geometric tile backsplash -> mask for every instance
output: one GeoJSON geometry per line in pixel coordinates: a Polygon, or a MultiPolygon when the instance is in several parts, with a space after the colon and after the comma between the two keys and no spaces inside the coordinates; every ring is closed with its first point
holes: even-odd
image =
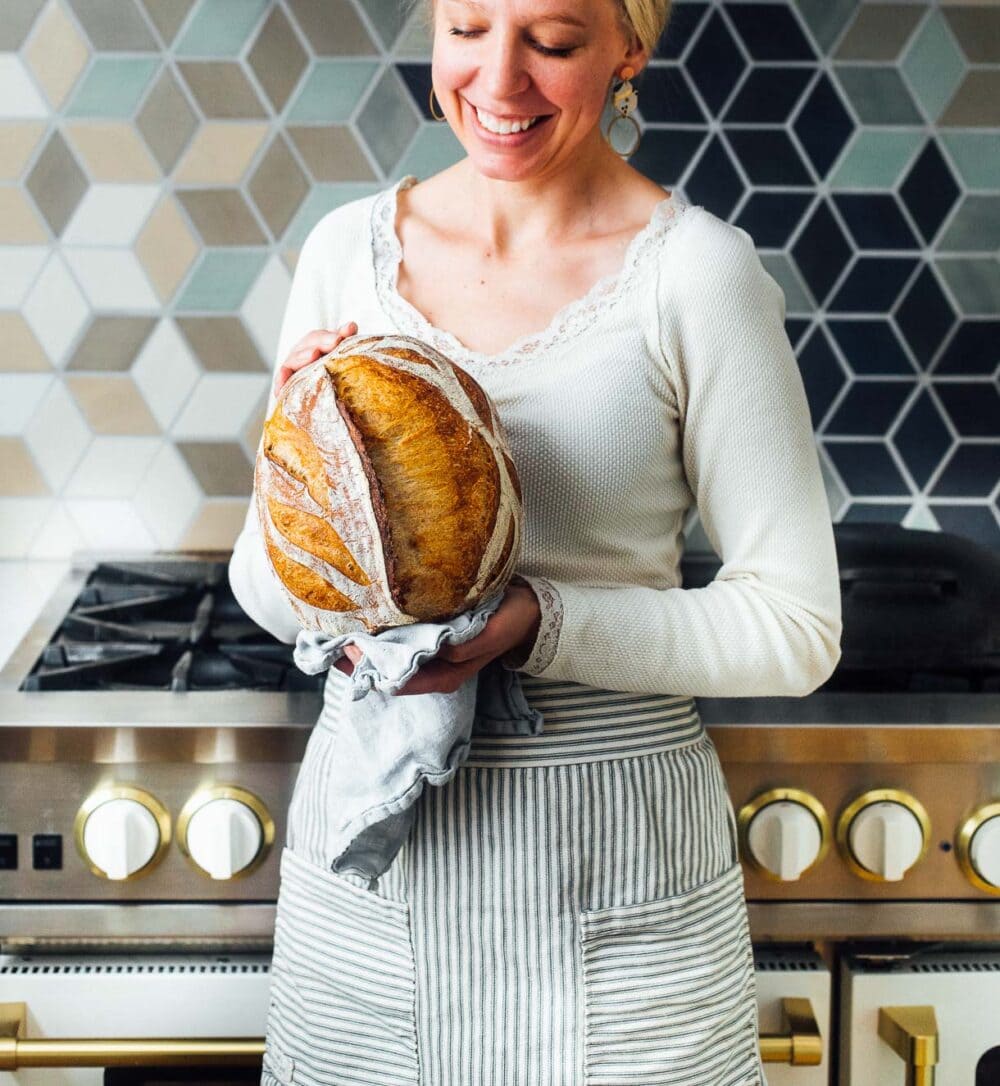
{"type": "MultiPolygon", "coordinates": [[[[329,210],[411,173],[426,177],[463,154],[450,131],[427,114],[430,46],[418,12],[391,0],[3,0],[0,38],[0,556],[63,557],[78,549],[229,548],[242,521],[280,323],[298,250],[312,225],[329,210]]],[[[859,3],[854,0],[800,0],[796,2],[677,3],[655,59],[637,82],[643,138],[632,164],[658,182],[747,230],[786,295],[788,328],[808,394],[833,520],[882,521],[950,531],[1000,549],[1000,6],[992,4],[859,3]]],[[[691,546],[704,542],[692,517],[691,546]]]]}

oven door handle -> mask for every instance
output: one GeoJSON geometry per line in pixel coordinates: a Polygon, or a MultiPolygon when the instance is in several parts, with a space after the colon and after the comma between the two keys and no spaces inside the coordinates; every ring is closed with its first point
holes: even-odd
{"type": "Polygon", "coordinates": [[[0,1071],[10,1071],[27,1068],[132,1066],[136,1067],[200,1065],[209,1066],[259,1066],[264,1052],[264,1040],[257,1038],[182,1038],[92,1039],[26,1039],[26,1003],[0,1003],[0,1071]]]}
{"type": "Polygon", "coordinates": [[[766,1063],[783,1063],[795,1066],[815,1066],[821,1064],[823,1049],[822,1036],[809,998],[801,997],[781,998],[781,1004],[785,1029],[780,1034],[761,1034],[759,1038],[762,1061],[766,1063]]]}
{"type": "Polygon", "coordinates": [[[935,1079],[935,1068],[939,1060],[938,1051],[938,1029],[934,1007],[927,1005],[885,1006],[879,1008],[878,1023],[878,1035],[906,1064],[906,1086],[933,1086],[935,1079]]]}

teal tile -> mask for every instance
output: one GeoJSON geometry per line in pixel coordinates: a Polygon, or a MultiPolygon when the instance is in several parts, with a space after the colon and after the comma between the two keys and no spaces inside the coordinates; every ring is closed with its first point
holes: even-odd
{"type": "Polygon", "coordinates": [[[401,0],[360,0],[360,6],[364,11],[375,28],[379,37],[386,48],[390,49],[396,40],[407,18],[408,8],[401,0]]]}
{"type": "Polygon", "coordinates": [[[319,220],[330,211],[351,201],[365,197],[377,191],[384,186],[382,182],[343,182],[313,185],[309,194],[300,206],[283,239],[283,247],[300,248],[308,234],[319,220]]]}
{"type": "Polygon", "coordinates": [[[70,116],[107,117],[130,117],[134,112],[143,94],[162,62],[157,58],[98,57],[85,74],[66,112],[70,116]]]}
{"type": "Polygon", "coordinates": [[[255,281],[268,257],[267,251],[215,249],[204,252],[177,304],[179,310],[190,311],[230,311],[238,309],[255,281]]]}
{"type": "Polygon", "coordinates": [[[786,315],[795,314],[805,314],[814,312],[815,306],[786,255],[779,253],[759,253],[761,262],[770,275],[775,279],[784,292],[786,303],[786,315]]]}
{"type": "Polygon", "coordinates": [[[395,68],[391,65],[386,68],[358,116],[357,125],[362,136],[384,173],[390,174],[411,142],[421,121],[411,98],[395,68]]]}
{"type": "Polygon", "coordinates": [[[917,108],[897,69],[885,66],[835,65],[834,72],[856,112],[861,123],[869,125],[910,125],[921,124],[924,120],[917,108]]]}
{"type": "Polygon", "coordinates": [[[991,258],[944,258],[936,261],[936,266],[954,295],[963,313],[967,315],[994,315],[1000,311],[1000,263],[991,258]]]}
{"type": "Polygon", "coordinates": [[[794,0],[794,5],[802,15],[822,53],[828,53],[843,31],[858,6],[858,0],[794,0]]]}
{"type": "Polygon", "coordinates": [[[964,59],[940,12],[934,9],[920,29],[902,64],[902,69],[908,80],[917,99],[932,122],[936,120],[953,95],[961,80],[965,69],[964,59]]]}
{"type": "Polygon", "coordinates": [[[203,0],[188,23],[183,36],[174,48],[178,56],[221,57],[236,57],[257,24],[263,11],[268,4],[268,0],[203,0]]]}
{"type": "Polygon", "coordinates": [[[306,77],[302,88],[286,116],[289,122],[340,122],[348,120],[378,68],[377,62],[369,60],[339,59],[318,61],[306,77]]]}
{"type": "Polygon", "coordinates": [[[972,189],[1000,189],[1000,141],[995,133],[967,132],[951,132],[939,130],[938,137],[966,186],[972,189]]]}
{"type": "Polygon", "coordinates": [[[417,3],[406,27],[397,41],[395,48],[395,58],[401,58],[430,60],[432,50],[432,27],[423,10],[423,4],[417,3]]]}
{"type": "Polygon", "coordinates": [[[449,125],[445,123],[424,123],[422,127],[392,174],[392,179],[397,180],[409,173],[423,180],[452,165],[465,156],[465,151],[449,125]]]}
{"type": "Polygon", "coordinates": [[[858,131],[830,182],[833,188],[893,188],[923,142],[925,134],[923,129],[915,130],[862,129],[858,131]]]}
{"type": "Polygon", "coordinates": [[[961,203],[937,245],[938,251],[993,252],[1000,248],[1000,195],[968,195],[961,203]]]}

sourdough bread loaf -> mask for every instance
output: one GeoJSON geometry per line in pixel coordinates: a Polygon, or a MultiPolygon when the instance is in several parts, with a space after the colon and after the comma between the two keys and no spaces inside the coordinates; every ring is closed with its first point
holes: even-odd
{"type": "Polygon", "coordinates": [[[350,336],[328,355],[292,375],[281,390],[266,425],[255,468],[255,498],[271,568],[304,627],[334,635],[365,630],[373,634],[390,627],[426,621],[446,621],[503,589],[511,578],[520,553],[522,507],[520,485],[501,424],[486,393],[471,376],[424,342],[404,335],[350,336]]]}

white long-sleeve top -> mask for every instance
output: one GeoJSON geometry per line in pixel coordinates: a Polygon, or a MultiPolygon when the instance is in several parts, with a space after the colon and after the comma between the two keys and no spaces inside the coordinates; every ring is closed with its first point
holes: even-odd
{"type": "MultiPolygon", "coordinates": [[[[410,175],[390,187],[332,210],[315,225],[301,249],[279,338],[276,365],[306,332],[354,321],[360,334],[401,333],[424,339],[473,375],[498,407],[525,494],[523,546],[519,570],[542,604],[542,626],[521,672],[613,690],[710,696],[806,695],[827,680],[840,658],[841,606],[833,531],[803,384],[784,326],[785,295],[762,265],[749,234],[676,195],[666,196],[628,248],[621,271],[603,278],[589,293],[558,312],[545,332],[524,337],[496,356],[468,350],[451,334],[433,326],[394,289],[401,251],[395,228],[397,190],[418,181],[410,175]],[[684,589],[679,570],[686,514],[694,503],[722,566],[711,585],[684,589]]],[[[299,627],[265,555],[253,502],[235,546],[229,572],[238,601],[254,619],[282,640],[293,641],[299,627]]]]}

